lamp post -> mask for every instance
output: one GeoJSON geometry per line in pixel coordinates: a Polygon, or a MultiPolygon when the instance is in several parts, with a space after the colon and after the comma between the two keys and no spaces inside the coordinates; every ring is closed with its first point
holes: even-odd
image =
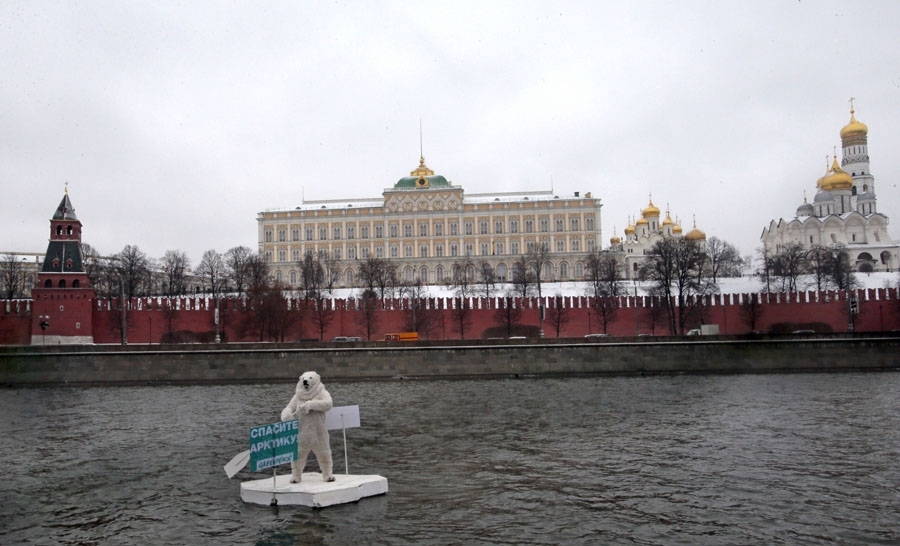
{"type": "Polygon", "coordinates": [[[50,317],[47,315],[39,315],[39,321],[40,319],[39,325],[42,331],[42,345],[45,345],[45,334],[50,325],[49,321],[50,317]]]}

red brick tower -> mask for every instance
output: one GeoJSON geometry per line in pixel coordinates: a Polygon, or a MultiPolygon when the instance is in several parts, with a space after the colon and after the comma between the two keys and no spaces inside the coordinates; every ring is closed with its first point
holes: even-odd
{"type": "Polygon", "coordinates": [[[95,295],[84,267],[81,236],[82,224],[77,218],[66,188],[65,194],[51,220],[51,230],[49,244],[36,286],[32,290],[32,345],[83,344],[93,343],[92,317],[92,304],[95,295]]]}

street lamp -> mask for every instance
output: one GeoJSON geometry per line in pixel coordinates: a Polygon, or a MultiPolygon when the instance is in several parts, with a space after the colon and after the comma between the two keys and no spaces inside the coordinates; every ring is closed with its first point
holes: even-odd
{"type": "Polygon", "coordinates": [[[47,315],[39,315],[39,321],[40,319],[39,325],[42,331],[42,345],[45,345],[45,334],[50,325],[49,321],[50,317],[47,315]]]}

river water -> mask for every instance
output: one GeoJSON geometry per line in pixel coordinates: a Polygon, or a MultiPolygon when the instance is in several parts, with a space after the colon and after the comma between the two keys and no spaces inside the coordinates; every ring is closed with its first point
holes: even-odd
{"type": "MultiPolygon", "coordinates": [[[[221,468],[234,454],[247,448],[249,427],[275,421],[292,394],[293,385],[27,389],[0,391],[2,413],[0,459],[6,472],[0,486],[0,544],[97,545],[251,544],[272,546],[368,544],[403,545],[505,544],[895,544],[900,543],[900,373],[763,375],[326,383],[337,405],[360,404],[362,428],[347,431],[352,473],[380,473],[389,479],[390,494],[321,510],[243,504],[238,481],[265,476],[244,471],[229,481],[221,468]]],[[[344,472],[341,434],[331,433],[336,472],[344,472]]]]}

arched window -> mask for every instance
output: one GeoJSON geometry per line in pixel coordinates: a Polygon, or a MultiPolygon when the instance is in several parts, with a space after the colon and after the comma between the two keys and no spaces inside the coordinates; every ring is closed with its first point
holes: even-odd
{"type": "Polygon", "coordinates": [[[74,279],[72,282],[72,288],[80,288],[80,283],[78,279],[74,279]]]}
{"type": "Polygon", "coordinates": [[[62,288],[60,289],[66,288],[66,282],[64,279],[60,279],[58,283],[58,288],[62,288]]]}
{"type": "Polygon", "coordinates": [[[560,279],[567,279],[569,274],[568,273],[568,265],[566,262],[562,262],[559,266],[559,275],[560,279]]]}
{"type": "Polygon", "coordinates": [[[354,281],[354,274],[353,270],[349,269],[348,269],[345,274],[346,280],[346,284],[349,285],[353,285],[354,281]]]}
{"type": "Polygon", "coordinates": [[[45,288],[52,288],[52,281],[49,279],[48,278],[45,282],[45,288]]]}
{"type": "Polygon", "coordinates": [[[437,266],[435,271],[436,275],[435,282],[439,283],[443,281],[444,277],[444,270],[442,266],[437,266]]]}
{"type": "Polygon", "coordinates": [[[503,282],[507,282],[507,266],[502,263],[497,266],[497,275],[498,281],[503,282]]]}
{"type": "Polygon", "coordinates": [[[428,269],[426,266],[422,266],[419,271],[419,280],[423,283],[427,283],[428,281],[428,269]]]}

